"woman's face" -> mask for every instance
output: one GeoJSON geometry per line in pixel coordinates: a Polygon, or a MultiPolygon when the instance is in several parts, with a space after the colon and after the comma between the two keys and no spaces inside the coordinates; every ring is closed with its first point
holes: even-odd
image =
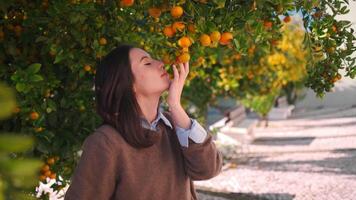
{"type": "Polygon", "coordinates": [[[146,96],[150,95],[155,94],[161,95],[161,93],[168,89],[170,80],[168,74],[164,68],[164,63],[161,61],[153,59],[147,52],[138,48],[134,48],[130,50],[129,56],[131,64],[131,68],[134,76],[134,89],[136,94],[140,94],[146,96]]]}

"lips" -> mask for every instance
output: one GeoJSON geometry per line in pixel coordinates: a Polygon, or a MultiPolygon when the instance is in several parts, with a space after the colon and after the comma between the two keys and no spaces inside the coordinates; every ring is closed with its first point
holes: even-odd
{"type": "Polygon", "coordinates": [[[160,76],[162,77],[168,75],[168,74],[169,73],[165,72],[160,76]]]}

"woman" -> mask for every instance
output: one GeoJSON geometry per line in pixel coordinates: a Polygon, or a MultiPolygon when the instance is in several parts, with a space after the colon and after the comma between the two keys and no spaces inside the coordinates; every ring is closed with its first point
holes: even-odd
{"type": "Polygon", "coordinates": [[[189,71],[189,63],[179,64],[179,70],[173,65],[174,79],[170,80],[162,62],[154,59],[144,50],[127,45],[121,45],[108,54],[98,66],[95,81],[97,111],[104,121],[103,125],[97,128],[84,142],[81,158],[72,178],[71,183],[64,200],[186,200],[197,199],[192,180],[202,180],[214,177],[221,171],[222,163],[222,157],[212,142],[212,138],[196,120],[189,118],[179,102],[186,77],[189,71]],[[168,90],[168,96],[167,101],[170,112],[163,113],[159,108],[162,93],[168,90]]]}

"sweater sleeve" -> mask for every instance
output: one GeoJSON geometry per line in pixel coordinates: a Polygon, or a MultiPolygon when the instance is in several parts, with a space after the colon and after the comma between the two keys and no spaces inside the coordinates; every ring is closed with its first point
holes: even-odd
{"type": "Polygon", "coordinates": [[[217,149],[214,142],[211,134],[208,134],[205,140],[201,143],[196,143],[189,138],[189,148],[181,147],[183,154],[185,162],[185,169],[188,176],[193,180],[204,180],[212,178],[216,176],[221,172],[222,166],[222,155],[217,149]]]}
{"type": "Polygon", "coordinates": [[[116,156],[112,152],[110,146],[109,139],[103,134],[105,133],[97,132],[88,137],[84,142],[83,147],[83,152],[71,180],[70,186],[67,191],[65,196],[65,200],[87,200],[92,199],[109,200],[114,193],[117,175],[116,170],[116,156]]]}

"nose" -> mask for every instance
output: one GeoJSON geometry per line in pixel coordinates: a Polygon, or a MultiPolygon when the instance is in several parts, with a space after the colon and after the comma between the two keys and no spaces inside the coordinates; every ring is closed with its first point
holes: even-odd
{"type": "Polygon", "coordinates": [[[161,61],[158,61],[158,63],[159,69],[163,69],[164,65],[165,64],[161,61]]]}

